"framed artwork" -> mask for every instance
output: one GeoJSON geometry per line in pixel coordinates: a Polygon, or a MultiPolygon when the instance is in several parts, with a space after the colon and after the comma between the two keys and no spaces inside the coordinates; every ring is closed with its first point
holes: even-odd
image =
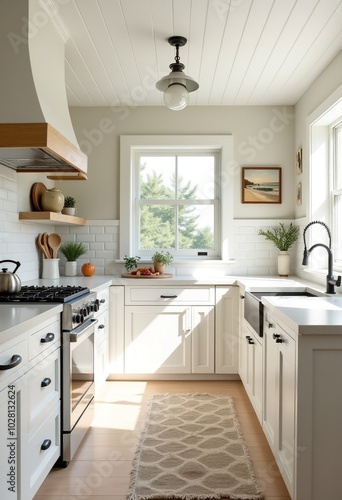
{"type": "Polygon", "coordinates": [[[298,206],[302,205],[302,184],[300,181],[297,185],[296,190],[296,198],[297,204],[298,206]]]}
{"type": "Polygon", "coordinates": [[[280,204],[281,202],[282,191],[281,178],[281,167],[248,166],[249,167],[242,167],[242,203],[263,203],[280,204]]]}
{"type": "Polygon", "coordinates": [[[298,148],[296,151],[296,169],[297,175],[298,175],[302,174],[303,170],[302,157],[302,148],[298,148]]]}

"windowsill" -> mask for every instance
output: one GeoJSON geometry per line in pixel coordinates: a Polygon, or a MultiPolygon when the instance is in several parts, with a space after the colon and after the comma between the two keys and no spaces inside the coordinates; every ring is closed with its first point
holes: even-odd
{"type": "MultiPolygon", "coordinates": [[[[236,260],[232,259],[226,260],[214,259],[216,260],[209,260],[201,259],[203,260],[191,259],[186,260],[176,260],[171,263],[170,266],[175,267],[189,266],[189,264],[194,265],[215,266],[230,265],[236,263],[236,260]]],[[[153,263],[152,260],[146,259],[140,259],[138,265],[143,264],[147,264],[151,265],[153,263]]],[[[116,259],[114,263],[121,264],[125,264],[124,260],[120,259],[116,259]]]]}

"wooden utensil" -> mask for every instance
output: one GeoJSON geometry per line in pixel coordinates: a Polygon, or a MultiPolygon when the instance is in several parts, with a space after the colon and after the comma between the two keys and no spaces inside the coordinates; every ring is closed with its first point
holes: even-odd
{"type": "Polygon", "coordinates": [[[52,254],[52,258],[55,259],[57,258],[57,254],[58,250],[61,245],[62,240],[60,235],[55,233],[50,233],[47,238],[48,246],[50,247],[52,254]]]}
{"type": "Polygon", "coordinates": [[[50,254],[47,251],[43,243],[43,234],[39,234],[37,238],[37,243],[40,250],[42,251],[45,258],[48,259],[50,258],[50,254]]]}
{"type": "Polygon", "coordinates": [[[43,233],[42,238],[42,243],[45,248],[46,252],[46,254],[49,256],[46,258],[52,258],[52,253],[51,255],[50,248],[48,242],[48,235],[47,233],[43,233]]]}

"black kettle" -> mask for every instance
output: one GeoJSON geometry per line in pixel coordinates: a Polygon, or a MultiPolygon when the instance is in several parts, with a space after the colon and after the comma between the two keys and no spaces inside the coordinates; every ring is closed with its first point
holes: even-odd
{"type": "Polygon", "coordinates": [[[2,272],[0,272],[0,293],[18,293],[21,289],[21,282],[19,277],[15,274],[20,265],[20,262],[11,260],[1,260],[0,264],[10,262],[17,265],[16,266],[13,272],[9,272],[7,268],[2,268],[2,272]]]}

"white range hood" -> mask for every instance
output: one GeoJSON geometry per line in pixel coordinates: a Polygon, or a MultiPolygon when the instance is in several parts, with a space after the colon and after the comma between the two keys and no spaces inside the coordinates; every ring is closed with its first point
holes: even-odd
{"type": "Polygon", "coordinates": [[[65,90],[65,61],[64,57],[65,43],[52,20],[53,11],[48,8],[49,0],[1,0],[0,5],[0,53],[1,67],[0,90],[0,164],[21,172],[47,172],[53,174],[50,178],[86,179],[87,165],[87,157],[80,149],[71,122],[65,90]]]}

